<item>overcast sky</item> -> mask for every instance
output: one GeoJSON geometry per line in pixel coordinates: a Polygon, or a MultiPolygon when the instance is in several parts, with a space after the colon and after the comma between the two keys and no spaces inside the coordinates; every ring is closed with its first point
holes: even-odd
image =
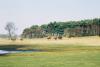
{"type": "Polygon", "coordinates": [[[39,25],[49,23],[51,21],[63,21],[76,20],[85,19],[96,18],[100,17],[100,0],[0,0],[0,34],[7,33],[4,28],[7,22],[13,22],[15,23],[17,28],[18,28],[17,33],[20,34],[24,28],[28,27],[32,25],[38,24],[39,25]]]}

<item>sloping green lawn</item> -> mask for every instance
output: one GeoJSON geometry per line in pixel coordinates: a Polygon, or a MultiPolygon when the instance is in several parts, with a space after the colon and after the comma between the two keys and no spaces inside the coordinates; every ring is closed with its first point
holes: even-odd
{"type": "Polygon", "coordinates": [[[10,54],[6,56],[0,56],[0,67],[100,67],[100,52],[99,48],[100,48],[99,46],[97,50],[95,47],[78,47],[79,48],[74,47],[72,48],[76,50],[72,50],[71,46],[70,48],[67,48],[70,50],[60,51],[62,52],[56,51],[47,52],[49,51],[45,52],[38,52],[26,53],[22,53],[10,54]],[[92,50],[87,50],[90,49],[91,49],[92,48],[92,50]],[[81,48],[83,49],[80,49],[81,48]]]}

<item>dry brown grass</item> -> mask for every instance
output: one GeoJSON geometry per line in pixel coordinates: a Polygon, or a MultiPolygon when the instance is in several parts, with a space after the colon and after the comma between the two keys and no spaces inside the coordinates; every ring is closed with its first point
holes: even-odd
{"type": "Polygon", "coordinates": [[[23,45],[27,44],[31,45],[29,44],[33,45],[31,44],[45,45],[53,45],[51,44],[55,45],[53,44],[58,45],[58,44],[61,45],[59,44],[64,45],[83,45],[96,46],[100,46],[100,37],[94,36],[90,37],[82,37],[68,38],[64,38],[61,40],[53,40],[55,39],[47,40],[46,38],[36,39],[25,39],[22,41],[19,40],[13,41],[6,39],[0,39],[0,45],[5,44],[3,45],[10,44],[14,44],[21,45],[19,44],[23,45]]]}

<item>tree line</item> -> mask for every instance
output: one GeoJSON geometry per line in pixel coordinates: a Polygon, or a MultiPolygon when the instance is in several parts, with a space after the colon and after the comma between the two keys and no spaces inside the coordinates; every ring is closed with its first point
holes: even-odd
{"type": "Polygon", "coordinates": [[[45,24],[38,26],[40,25],[32,25],[31,27],[27,28],[24,29],[22,35],[20,35],[24,38],[41,38],[49,36],[63,36],[72,37],[87,36],[97,36],[95,35],[100,36],[100,18],[95,18],[93,19],[87,19],[78,21],[74,21],[60,22],[56,22],[56,21],[48,23],[49,24],[45,24]]]}

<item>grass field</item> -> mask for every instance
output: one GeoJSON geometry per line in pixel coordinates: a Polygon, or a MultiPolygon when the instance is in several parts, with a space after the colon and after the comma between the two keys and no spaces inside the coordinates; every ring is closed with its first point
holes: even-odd
{"type": "Polygon", "coordinates": [[[31,49],[41,50],[38,52],[32,52],[26,53],[22,52],[22,53],[9,54],[5,56],[0,56],[0,67],[100,67],[100,38],[98,37],[81,37],[77,38],[70,38],[72,39],[65,38],[62,40],[54,40],[38,39],[30,39],[32,40],[26,39],[22,41],[18,40],[14,42],[10,41],[6,39],[7,40],[3,39],[0,39],[0,49],[5,50],[33,50],[31,49]]]}

